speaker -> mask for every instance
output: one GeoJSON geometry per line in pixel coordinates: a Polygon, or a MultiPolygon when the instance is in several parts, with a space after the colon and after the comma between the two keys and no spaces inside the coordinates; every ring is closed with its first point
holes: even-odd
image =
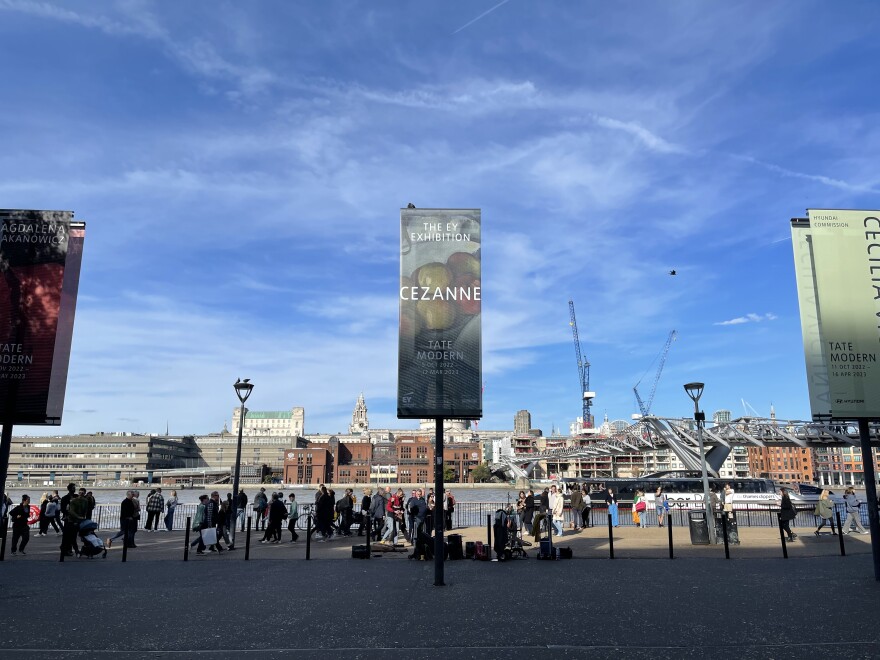
{"type": "Polygon", "coordinates": [[[462,545],[462,535],[458,534],[451,534],[448,536],[449,560],[462,560],[464,556],[462,545]]]}
{"type": "Polygon", "coordinates": [[[352,545],[352,559],[369,559],[369,553],[368,549],[366,545],[352,545]]]}
{"type": "Polygon", "coordinates": [[[573,551],[569,546],[564,548],[559,548],[559,559],[569,559],[573,558],[573,551]]]}
{"type": "Polygon", "coordinates": [[[465,558],[470,559],[474,559],[475,549],[475,542],[469,541],[465,543],[465,558]]]}

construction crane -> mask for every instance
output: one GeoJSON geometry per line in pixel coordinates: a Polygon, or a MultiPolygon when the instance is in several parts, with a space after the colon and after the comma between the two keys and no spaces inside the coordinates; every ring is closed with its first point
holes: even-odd
{"type": "MultiPolygon", "coordinates": [[[[658,355],[659,359],[659,364],[647,401],[643,401],[637,389],[639,384],[641,384],[641,379],[636,384],[633,389],[642,417],[648,416],[652,405],[658,383],[663,370],[668,353],[672,343],[676,337],[676,330],[672,330],[669,335],[663,348],[658,355]]],[[[648,373],[646,371],[642,378],[648,373]]],[[[648,370],[651,369],[649,364],[648,370]]]]}
{"type": "Polygon", "coordinates": [[[582,396],[583,429],[592,428],[591,404],[594,397],[595,399],[595,392],[590,391],[590,363],[583,359],[581,347],[578,334],[573,300],[569,300],[570,319],[577,360],[578,375],[580,381],[582,396]]]}

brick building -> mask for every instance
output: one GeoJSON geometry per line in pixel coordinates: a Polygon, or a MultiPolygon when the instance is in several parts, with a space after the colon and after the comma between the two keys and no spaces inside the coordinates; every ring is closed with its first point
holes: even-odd
{"type": "Polygon", "coordinates": [[[782,483],[813,483],[816,473],[814,450],[809,448],[793,446],[784,447],[748,447],[749,472],[752,476],[769,478],[782,483]]]}

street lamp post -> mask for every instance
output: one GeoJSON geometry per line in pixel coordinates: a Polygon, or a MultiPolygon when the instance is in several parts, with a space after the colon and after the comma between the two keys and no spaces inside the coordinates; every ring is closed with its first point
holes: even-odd
{"type": "Polygon", "coordinates": [[[239,494],[240,467],[243,430],[246,409],[244,404],[252,392],[253,386],[248,379],[237,379],[234,388],[240,401],[240,415],[238,435],[236,457],[234,469],[233,488],[233,495],[231,509],[231,541],[230,548],[234,548],[237,523],[237,508],[239,494]]]}
{"type": "Polygon", "coordinates": [[[705,419],[705,413],[699,410],[699,401],[702,395],[704,388],[704,384],[699,382],[689,383],[684,385],[684,389],[688,395],[694,402],[695,409],[694,416],[697,426],[697,432],[701,463],[704,503],[706,514],[707,529],[709,533],[710,543],[714,544],[716,539],[714,513],[711,505],[705,447],[704,446],[702,430],[705,419]]]}

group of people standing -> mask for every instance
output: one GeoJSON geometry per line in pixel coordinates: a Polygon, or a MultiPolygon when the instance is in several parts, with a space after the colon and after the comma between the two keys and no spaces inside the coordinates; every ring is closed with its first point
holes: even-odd
{"type": "Polygon", "coordinates": [[[403,489],[399,487],[394,493],[389,485],[382,489],[377,489],[374,494],[371,488],[364,489],[361,505],[361,522],[358,534],[361,535],[366,526],[372,525],[372,535],[377,538],[381,544],[395,544],[400,535],[415,547],[420,531],[430,536],[435,528],[438,511],[442,517],[444,530],[453,529],[453,517],[456,501],[452,490],[446,491],[438,509],[437,499],[433,487],[426,492],[422,488],[413,489],[408,498],[403,489]]]}

